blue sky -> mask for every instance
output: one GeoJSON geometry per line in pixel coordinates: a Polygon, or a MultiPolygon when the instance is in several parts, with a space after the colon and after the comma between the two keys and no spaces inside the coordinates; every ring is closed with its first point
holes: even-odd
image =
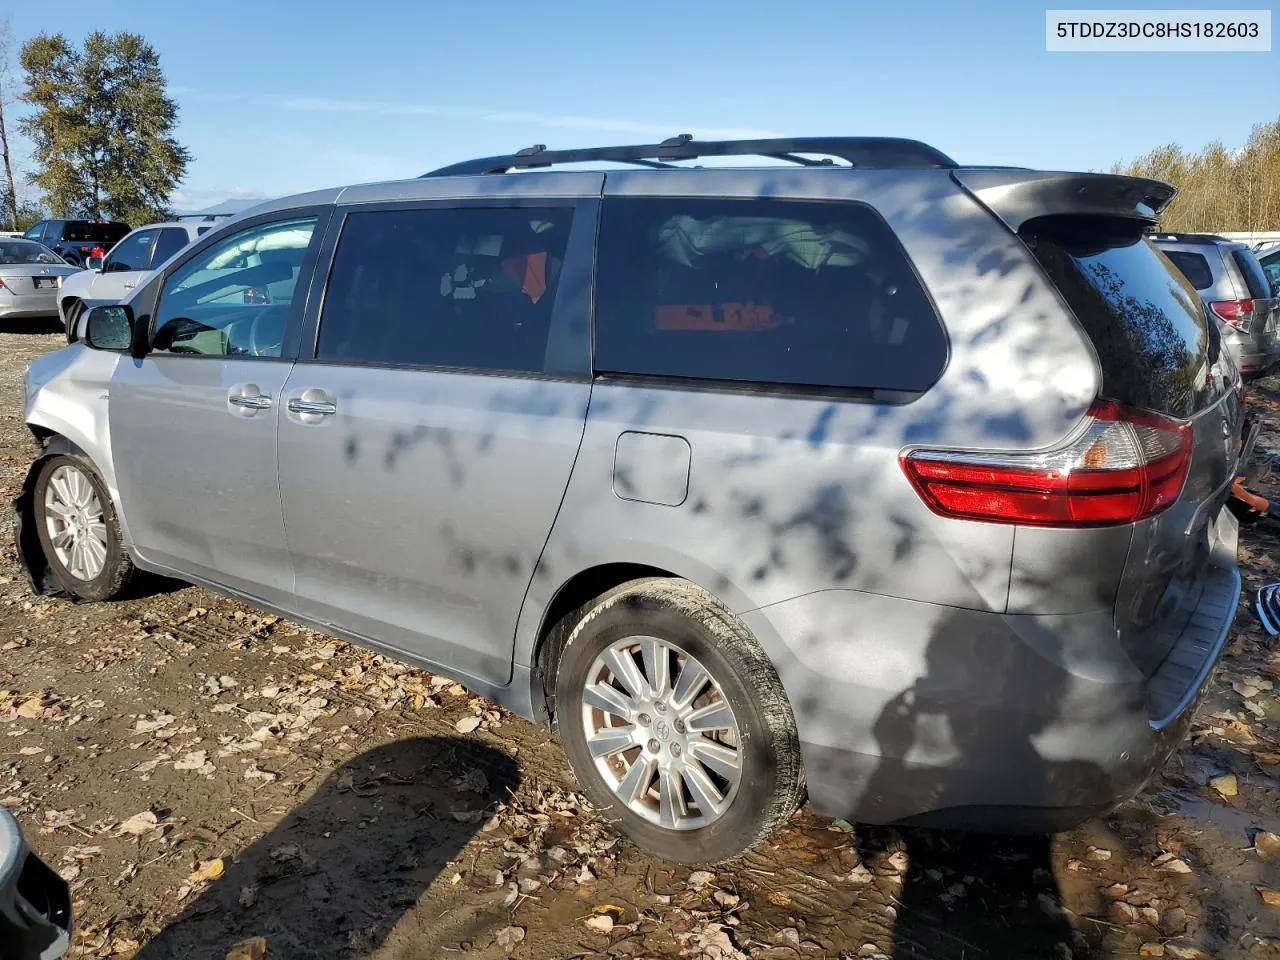
{"type": "MultiPolygon", "coordinates": [[[[675,133],[735,136],[755,133],[908,136],[928,141],[963,162],[1100,170],[1170,140],[1197,149],[1214,138],[1239,147],[1254,124],[1280,117],[1280,53],[1049,53],[1044,50],[1046,4],[822,0],[799,2],[688,0],[427,3],[398,0],[358,3],[223,0],[217,4],[111,0],[70,4],[25,4],[9,14],[19,42],[41,31],[61,31],[77,41],[92,29],[139,31],[157,47],[181,112],[178,135],[194,158],[175,204],[191,210],[230,197],[274,196],[332,184],[411,176],[467,157],[508,152],[536,142],[563,147],[656,140],[675,133]]],[[[1250,7],[1200,1],[1197,9],[1250,7]]],[[[1117,7],[1158,8],[1131,0],[1117,7]]]]}

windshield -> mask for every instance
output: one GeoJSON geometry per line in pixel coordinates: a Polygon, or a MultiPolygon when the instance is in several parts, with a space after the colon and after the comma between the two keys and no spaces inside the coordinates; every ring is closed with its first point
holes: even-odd
{"type": "Polygon", "coordinates": [[[64,260],[42,245],[34,242],[21,240],[0,241],[0,264],[8,265],[23,264],[65,264],[64,260]]]}

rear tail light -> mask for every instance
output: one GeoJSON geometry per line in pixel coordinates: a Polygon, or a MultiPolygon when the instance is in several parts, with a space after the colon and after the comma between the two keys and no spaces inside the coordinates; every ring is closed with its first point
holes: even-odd
{"type": "Polygon", "coordinates": [[[1249,332],[1252,324],[1255,302],[1251,299],[1216,301],[1209,304],[1210,308],[1218,318],[1243,332],[1249,332]]]}
{"type": "Polygon", "coordinates": [[[1129,523],[1166,509],[1179,497],[1188,471],[1192,449],[1190,424],[1102,399],[1090,407],[1085,428],[1076,438],[1057,450],[1025,454],[970,453],[917,450],[901,455],[901,466],[920,496],[933,512],[946,517],[1035,526],[1066,527],[1129,523]]]}

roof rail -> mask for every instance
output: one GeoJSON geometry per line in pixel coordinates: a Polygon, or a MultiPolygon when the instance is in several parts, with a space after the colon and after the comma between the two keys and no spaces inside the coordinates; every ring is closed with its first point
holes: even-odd
{"type": "Polygon", "coordinates": [[[428,177],[489,174],[550,167],[559,164],[600,161],[619,162],[654,168],[672,167],[672,161],[722,156],[757,156],[783,160],[805,166],[833,166],[832,159],[812,159],[800,153],[840,159],[855,167],[884,168],[956,168],[956,162],[933,147],[918,141],[898,138],[859,137],[795,138],[713,141],[695,141],[691,134],[682,134],[657,144],[604,147],[551,151],[541,143],[509,155],[475,159],[450,165],[422,175],[428,177]]]}
{"type": "Polygon", "coordinates": [[[178,220],[191,219],[195,218],[204,221],[213,221],[219,218],[235,216],[231,213],[227,212],[225,213],[198,213],[178,214],[174,216],[174,220],[178,220]]]}

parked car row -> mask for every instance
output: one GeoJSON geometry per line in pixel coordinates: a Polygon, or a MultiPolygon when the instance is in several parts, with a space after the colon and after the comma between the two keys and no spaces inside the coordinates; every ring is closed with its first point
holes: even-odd
{"type": "MultiPolygon", "coordinates": [[[[205,584],[324,631],[451,675],[521,715],[554,723],[586,796],[644,848],[679,861],[717,861],[767,838],[807,793],[816,812],[864,822],[1023,830],[1061,830],[1138,792],[1184,737],[1237,610],[1236,521],[1224,505],[1241,456],[1244,386],[1209,310],[1150,234],[1175,189],[1146,178],[962,166],[921,142],[866,138],[699,142],[684,136],[660,144],[558,152],[538,148],[459,164],[411,181],[350,186],[267,203],[196,239],[152,269],[120,301],[77,316],[78,342],[31,362],[24,418],[42,444],[16,502],[18,551],[35,590],[110,600],[141,570],[205,584]],[[676,168],[682,160],[756,154],[794,161],[792,168],[676,168]],[[565,170],[586,160],[633,163],[650,169],[565,170]]],[[[1216,317],[1264,316],[1234,251],[1173,242],[1233,270],[1230,291],[1207,284],[1216,317]]]]}
{"type": "Polygon", "coordinates": [[[86,261],[86,270],[63,280],[57,299],[57,313],[68,333],[69,338],[74,336],[75,322],[86,305],[122,300],[147,272],[159,266],[195,239],[213,228],[215,220],[210,216],[197,219],[186,219],[146,225],[126,234],[108,252],[95,254],[86,261]]]}

